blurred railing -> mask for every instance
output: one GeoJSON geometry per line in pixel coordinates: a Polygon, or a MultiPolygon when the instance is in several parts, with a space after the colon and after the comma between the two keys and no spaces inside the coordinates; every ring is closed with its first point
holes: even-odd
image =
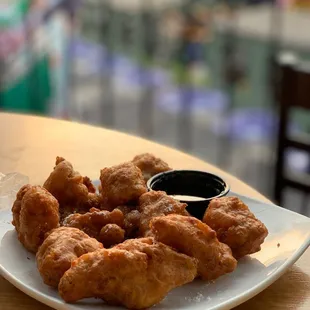
{"type": "MultiPolygon", "coordinates": [[[[74,11],[72,5],[75,1],[64,1],[65,5],[56,8],[66,8],[69,24],[73,24],[73,31],[69,30],[62,60],[67,72],[58,77],[57,96],[44,112],[59,116],[130,132],[180,148],[204,158],[230,171],[266,194],[271,193],[275,145],[274,138],[277,128],[277,110],[274,101],[272,61],[279,50],[292,49],[304,57],[310,57],[310,46],[306,31],[298,29],[309,29],[309,13],[280,10],[274,1],[260,1],[268,4],[251,7],[247,3],[259,1],[154,0],[80,0],[78,9],[74,11]]],[[[292,126],[294,130],[306,128],[308,120],[301,112],[292,126]]],[[[36,79],[34,85],[39,85],[36,79]]]]}
{"type": "MultiPolygon", "coordinates": [[[[310,50],[304,32],[296,35],[298,27],[306,28],[306,13],[282,11],[274,4],[254,7],[245,6],[245,1],[226,1],[226,6],[219,6],[217,1],[84,1],[78,16],[81,23],[80,32],[93,49],[89,56],[97,65],[84,76],[81,69],[75,99],[79,102],[76,106],[75,116],[79,119],[127,131],[166,143],[196,154],[229,170],[265,193],[271,193],[275,143],[274,138],[277,128],[277,112],[273,96],[272,59],[281,49],[293,49],[306,57],[310,50]],[[188,24],[197,22],[189,12],[205,17],[203,24],[205,31],[200,50],[191,49],[190,42],[185,39],[184,29],[188,24]],[[194,54],[193,58],[198,58],[198,66],[193,65],[186,58],[186,51],[194,54]]],[[[79,69],[84,65],[78,61],[79,69]]]]}

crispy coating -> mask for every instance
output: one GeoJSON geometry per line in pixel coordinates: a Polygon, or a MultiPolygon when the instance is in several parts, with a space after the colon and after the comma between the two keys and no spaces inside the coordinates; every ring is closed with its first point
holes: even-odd
{"type": "Polygon", "coordinates": [[[83,214],[87,212],[92,208],[101,208],[102,199],[101,195],[96,194],[96,188],[88,177],[83,177],[76,171],[74,171],[72,164],[63,158],[58,156],[56,159],[56,165],[53,171],[43,185],[58,201],[60,205],[59,211],[60,213],[60,225],[62,225],[65,218],[71,214],[79,213],[83,214]]]}
{"type": "Polygon", "coordinates": [[[103,248],[102,244],[95,239],[90,237],[79,229],[68,227],[61,227],[51,231],[40,247],[36,255],[37,266],[44,283],[50,286],[57,288],[61,277],[71,266],[71,262],[82,255],[103,248]]]}
{"type": "Polygon", "coordinates": [[[88,195],[86,202],[80,203],[79,206],[80,208],[88,211],[92,208],[101,209],[102,207],[102,196],[96,193],[91,193],[91,191],[88,195]]]}
{"type": "Polygon", "coordinates": [[[91,211],[84,214],[77,214],[79,213],[69,215],[64,221],[63,224],[66,227],[73,227],[77,228],[81,230],[91,237],[95,238],[100,241],[99,235],[101,230],[105,225],[110,224],[115,224],[123,228],[124,222],[124,218],[123,214],[120,210],[116,209],[110,212],[93,208],[89,210],[91,211]]]}
{"type": "Polygon", "coordinates": [[[85,176],[83,178],[83,183],[87,188],[89,193],[96,193],[96,189],[94,185],[92,183],[89,177],[85,176]]]}
{"type": "Polygon", "coordinates": [[[45,233],[59,226],[59,205],[56,199],[46,190],[40,186],[34,186],[26,185],[21,188],[17,195],[17,198],[12,207],[13,217],[13,224],[18,234],[18,238],[27,250],[35,253],[44,240],[45,233]]]}
{"type": "Polygon", "coordinates": [[[64,205],[60,206],[60,224],[62,227],[64,219],[69,216],[69,215],[78,213],[80,214],[84,214],[88,212],[93,208],[100,209],[102,208],[102,199],[101,195],[99,195],[95,193],[88,193],[88,196],[86,201],[75,204],[64,205]]]}
{"type": "Polygon", "coordinates": [[[172,170],[167,163],[162,160],[161,159],[156,157],[152,154],[148,153],[144,153],[134,157],[132,161],[142,172],[145,182],[146,182],[153,176],[159,173],[167,171],[172,170]]]}
{"type": "Polygon", "coordinates": [[[18,192],[16,196],[16,199],[12,207],[13,220],[12,223],[16,228],[17,231],[19,231],[20,221],[20,213],[22,202],[22,200],[26,192],[32,187],[30,184],[25,184],[27,185],[22,186],[18,192]]]}
{"type": "Polygon", "coordinates": [[[192,281],[196,275],[197,269],[195,260],[185,255],[177,253],[167,246],[155,241],[150,238],[128,240],[114,248],[101,250],[83,255],[72,263],[72,267],[65,273],[61,280],[58,288],[61,296],[66,302],[74,302],[83,298],[94,297],[103,298],[108,304],[115,305],[123,305],[130,309],[142,309],[147,308],[161,301],[171,289],[182,285],[192,281]]]}
{"type": "Polygon", "coordinates": [[[165,192],[159,191],[151,191],[141,196],[139,200],[139,210],[141,214],[139,232],[140,236],[151,236],[151,231],[149,226],[150,222],[153,217],[164,216],[170,214],[189,215],[186,209],[187,205],[176,200],[169,196],[165,192]]]}
{"type": "Polygon", "coordinates": [[[126,238],[133,238],[137,237],[138,232],[140,223],[140,219],[141,215],[139,211],[131,207],[127,206],[120,206],[116,208],[120,210],[123,212],[124,216],[124,224],[125,234],[126,238]]]}
{"type": "Polygon", "coordinates": [[[227,245],[219,242],[216,236],[216,232],[211,229],[210,227],[193,217],[172,214],[167,216],[154,218],[151,222],[151,228],[157,240],[174,248],[181,252],[197,259],[199,263],[198,266],[198,275],[205,280],[214,280],[221,276],[234,270],[237,266],[237,262],[232,255],[231,251],[227,245]]]}
{"type": "Polygon", "coordinates": [[[45,188],[56,198],[61,206],[66,205],[70,205],[72,206],[77,204],[86,202],[88,197],[89,189],[93,190],[89,183],[90,182],[88,178],[84,178],[76,171],[74,171],[72,164],[63,158],[58,156],[56,159],[56,165],[53,171],[45,182],[43,186],[45,188]]]}
{"type": "Polygon", "coordinates": [[[106,248],[113,246],[120,243],[124,241],[125,237],[125,230],[123,229],[119,226],[115,224],[107,224],[100,231],[98,239],[104,244],[106,248]]]}
{"type": "Polygon", "coordinates": [[[237,197],[225,197],[212,200],[203,218],[203,221],[216,231],[219,240],[229,246],[232,250],[234,257],[238,259],[246,255],[260,251],[261,245],[268,234],[268,230],[262,222],[258,220],[245,204],[237,197]]]}
{"type": "Polygon", "coordinates": [[[102,169],[100,178],[101,182],[101,193],[104,200],[107,204],[115,207],[126,204],[130,202],[135,201],[144,193],[147,191],[146,185],[143,178],[141,170],[132,163],[130,162],[108,168],[102,169]]]}
{"type": "Polygon", "coordinates": [[[65,219],[69,216],[73,214],[84,214],[88,212],[90,210],[86,208],[85,209],[83,204],[82,206],[76,205],[78,206],[72,205],[66,205],[64,206],[60,206],[59,210],[60,218],[60,226],[63,226],[63,223],[65,219]]]}

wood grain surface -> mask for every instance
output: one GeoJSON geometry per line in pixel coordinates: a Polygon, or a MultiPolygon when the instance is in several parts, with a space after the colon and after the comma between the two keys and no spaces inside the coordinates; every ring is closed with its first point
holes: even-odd
{"type": "MultiPolygon", "coordinates": [[[[6,173],[15,171],[29,176],[31,184],[42,184],[53,168],[56,155],[61,156],[72,162],[76,170],[92,179],[98,179],[101,168],[129,160],[135,155],[144,152],[151,152],[167,161],[173,168],[196,169],[206,170],[220,175],[225,178],[231,186],[232,191],[259,199],[267,201],[263,196],[239,180],[215,167],[203,161],[181,152],[140,138],[109,130],[76,123],[37,117],[12,114],[0,113],[0,172],[6,173]]],[[[308,249],[298,262],[283,276],[266,290],[237,308],[239,310],[255,310],[272,309],[287,310],[291,309],[310,310],[310,250],[308,249]]],[[[46,310],[50,308],[29,297],[14,287],[0,275],[0,310],[46,310]]]]}

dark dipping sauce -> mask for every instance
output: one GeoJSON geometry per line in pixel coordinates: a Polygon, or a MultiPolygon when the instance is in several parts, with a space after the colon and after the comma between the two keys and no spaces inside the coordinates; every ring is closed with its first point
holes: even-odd
{"type": "Polygon", "coordinates": [[[229,191],[229,187],[223,179],[213,174],[207,172],[190,170],[173,170],[167,172],[161,173],[151,178],[147,183],[149,189],[157,191],[165,191],[167,194],[180,201],[188,204],[187,211],[192,215],[201,220],[210,201],[214,198],[225,196],[229,191]]]}

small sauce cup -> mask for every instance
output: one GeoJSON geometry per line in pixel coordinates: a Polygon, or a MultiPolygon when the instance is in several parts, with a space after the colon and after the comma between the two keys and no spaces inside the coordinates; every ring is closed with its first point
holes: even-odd
{"type": "Polygon", "coordinates": [[[158,174],[149,179],[147,183],[148,190],[164,191],[173,198],[187,204],[187,211],[193,216],[199,219],[202,219],[207,207],[212,199],[226,196],[230,190],[230,188],[226,182],[219,176],[204,171],[188,170],[173,170],[158,174]]]}

